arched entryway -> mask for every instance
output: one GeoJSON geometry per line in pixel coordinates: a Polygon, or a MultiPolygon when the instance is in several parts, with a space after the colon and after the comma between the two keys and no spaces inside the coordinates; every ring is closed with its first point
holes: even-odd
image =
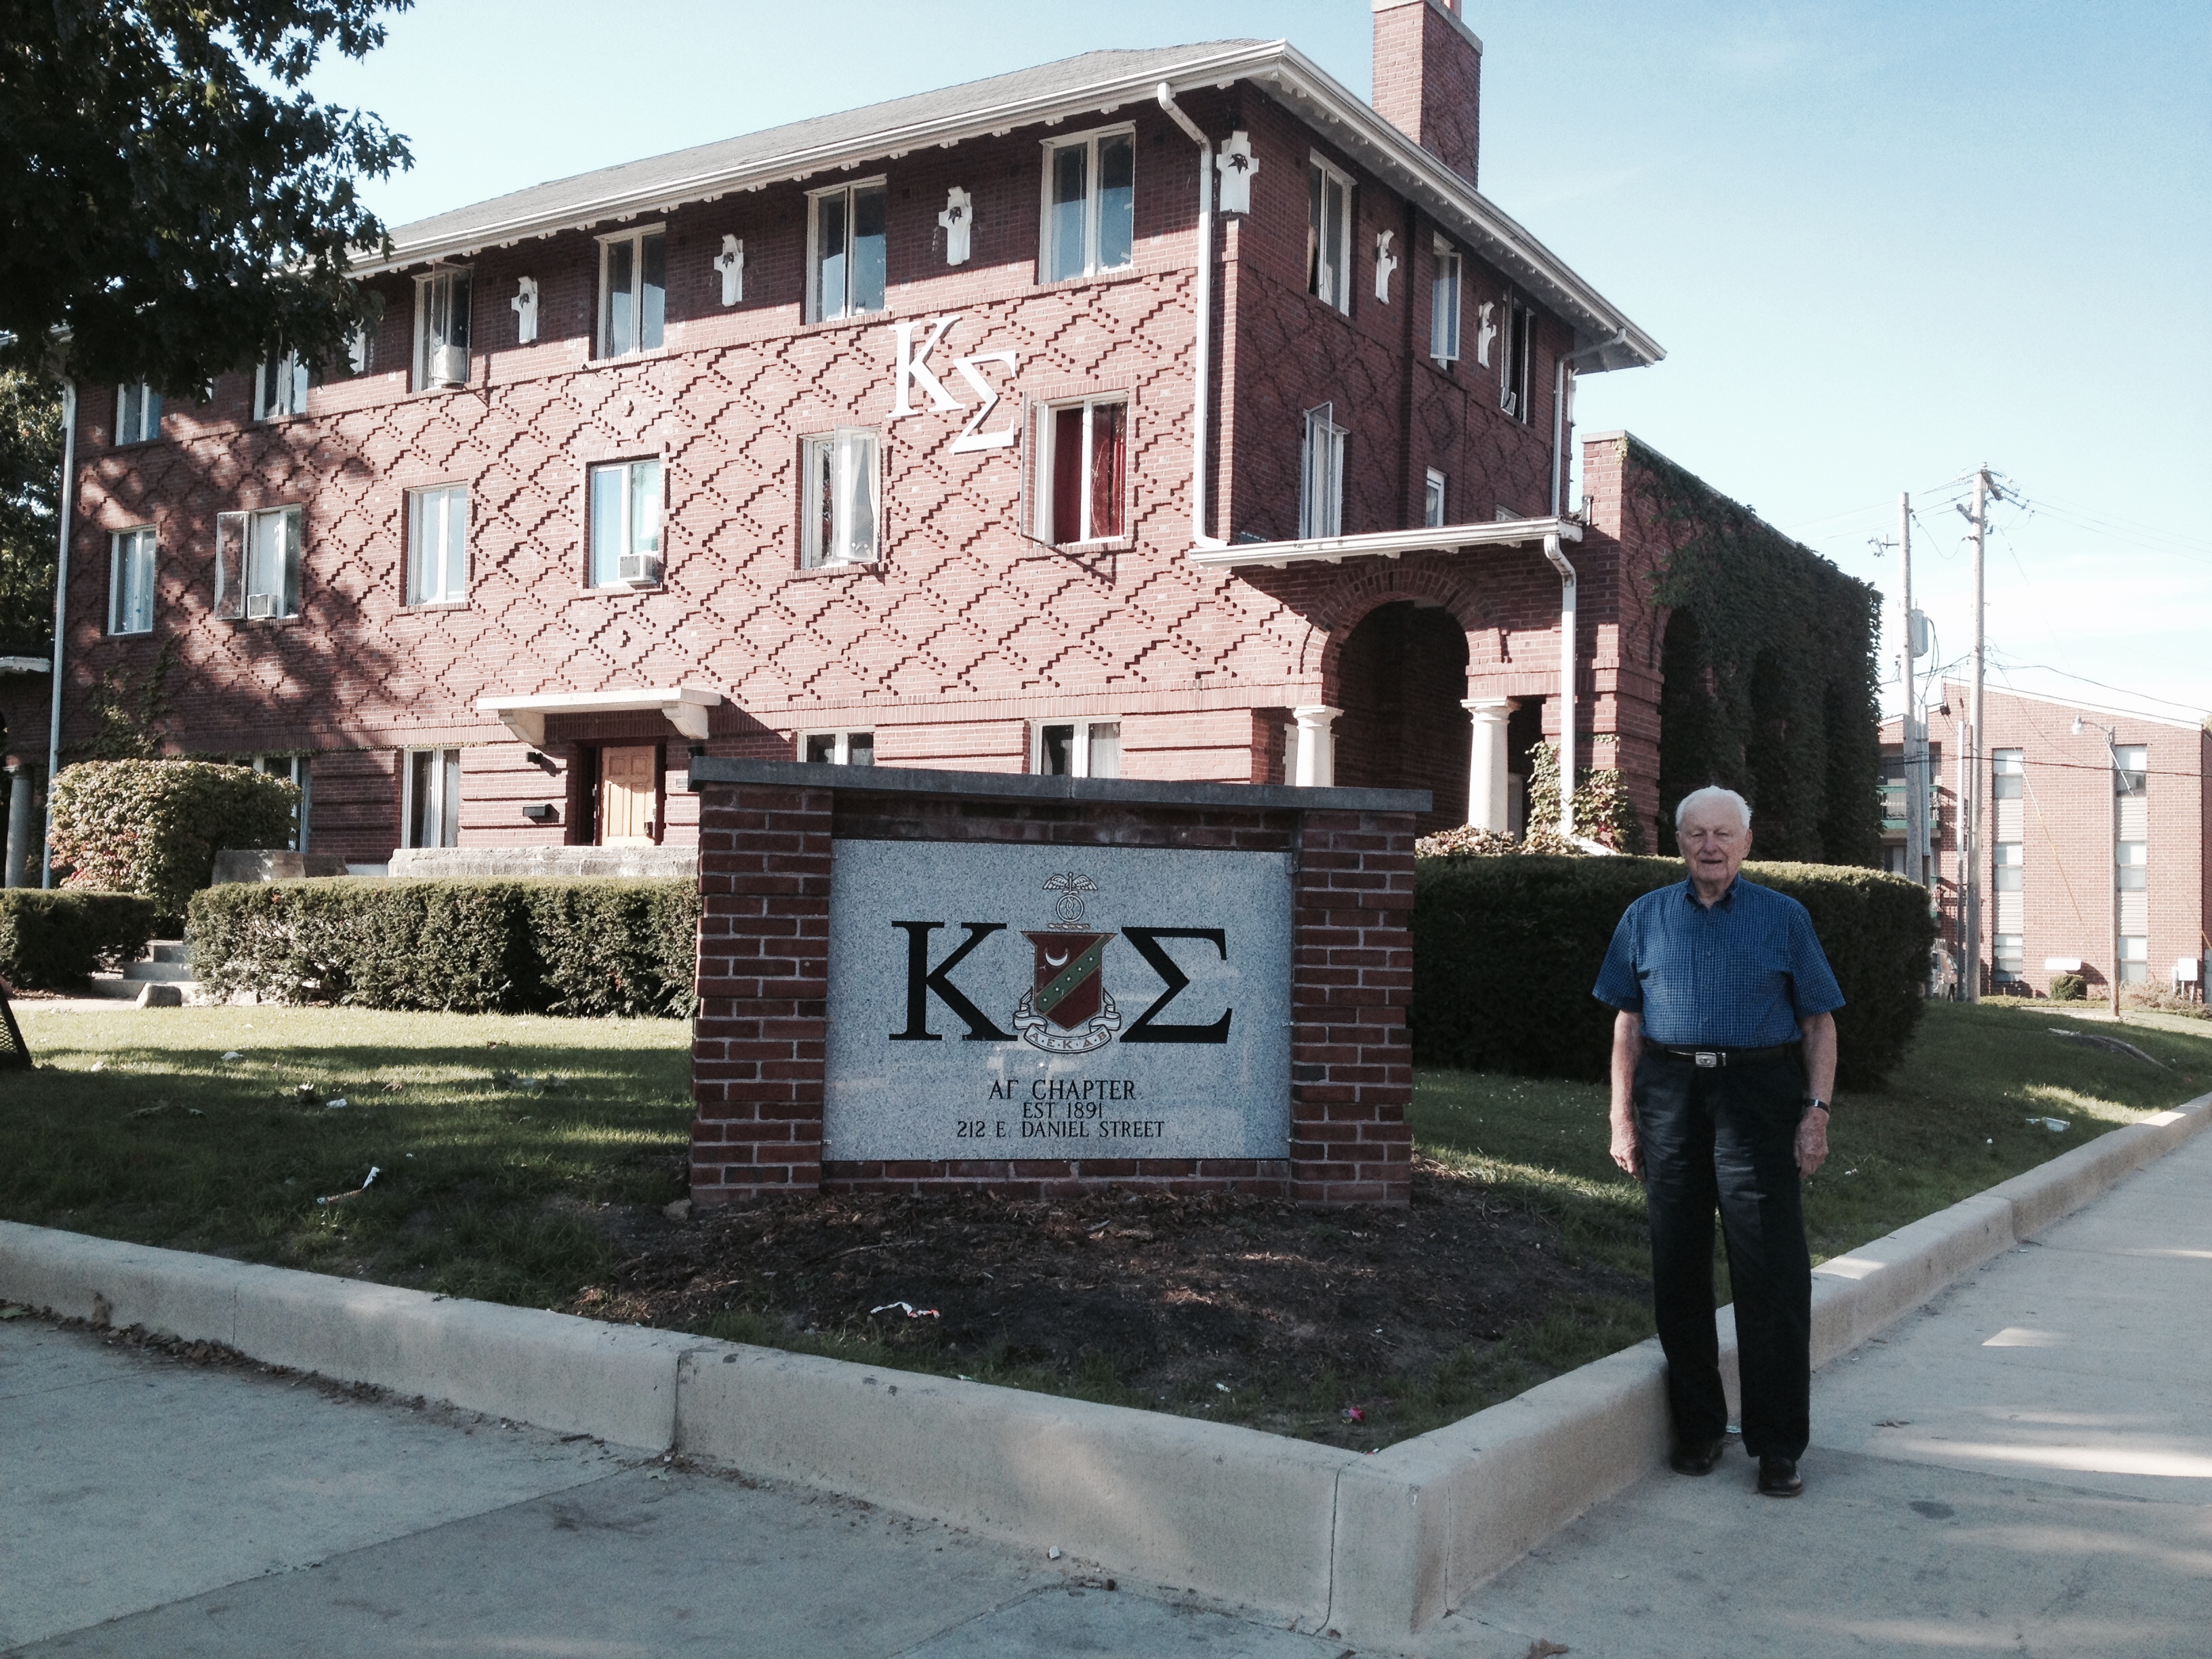
{"type": "Polygon", "coordinates": [[[1465,630],[1449,611],[1433,602],[1401,599],[1370,611],[1346,637],[1338,657],[1335,703],[1343,711],[1334,723],[1335,783],[1344,787],[1427,789],[1433,794],[1434,808],[1418,821],[1423,834],[1466,822],[1472,731],[1465,707],[1468,649],[1465,630]]]}

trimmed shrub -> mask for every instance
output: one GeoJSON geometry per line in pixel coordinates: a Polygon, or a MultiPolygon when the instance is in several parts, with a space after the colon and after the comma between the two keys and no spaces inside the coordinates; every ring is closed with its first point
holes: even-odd
{"type": "MultiPolygon", "coordinates": [[[[1590,994],[1617,924],[1631,901],[1685,877],[1680,862],[1653,858],[1430,858],[1417,861],[1413,915],[1414,987],[1409,1022],[1418,1063],[1601,1080],[1607,1073],[1613,1012],[1590,994]]],[[[1748,863],[1743,874],[1806,905],[1847,1002],[1838,1012],[1840,1082],[1852,1087],[1876,1086],[1900,1059],[1920,1018],[1933,927],[1923,890],[1900,878],[1849,866],[1748,863]]]]}
{"type": "Polygon", "coordinates": [[[154,933],[156,910],[150,902],[130,894],[0,889],[0,978],[18,988],[52,990],[82,989],[95,969],[116,969],[139,956],[154,933]]]}
{"type": "Polygon", "coordinates": [[[116,760],[82,762],[60,770],[52,787],[52,859],[70,870],[64,885],[134,894],[152,901],[159,915],[182,916],[193,892],[210,884],[216,854],[225,848],[283,848],[290,839],[300,795],[295,785],[246,767],[192,761],[116,760]]]}
{"type": "Polygon", "coordinates": [[[526,879],[393,879],[370,878],[228,884],[194,895],[189,916],[195,969],[203,983],[226,994],[247,991],[280,1003],[341,1003],[370,1008],[550,1013],[576,1016],[688,1016],[695,1006],[694,966],[699,904],[695,884],[686,880],[526,879]]]}
{"type": "Polygon", "coordinates": [[[2054,1001],[2082,1001],[2087,1000],[2087,982],[2084,976],[2077,973],[2061,972],[2053,975],[2049,983],[2048,997],[2054,1001]]]}

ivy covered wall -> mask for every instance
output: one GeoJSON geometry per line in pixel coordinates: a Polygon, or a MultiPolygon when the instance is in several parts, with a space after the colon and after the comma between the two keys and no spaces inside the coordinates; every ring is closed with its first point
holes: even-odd
{"type": "Polygon", "coordinates": [[[1692,789],[1716,783],[1740,791],[1753,805],[1758,858],[1869,866],[1881,863],[1879,707],[1875,653],[1880,595],[1632,436],[1606,439],[1619,447],[1618,527],[1625,581],[1644,587],[1651,627],[1644,640],[1661,673],[1656,837],[1661,851],[1672,854],[1674,805],[1692,789]]]}

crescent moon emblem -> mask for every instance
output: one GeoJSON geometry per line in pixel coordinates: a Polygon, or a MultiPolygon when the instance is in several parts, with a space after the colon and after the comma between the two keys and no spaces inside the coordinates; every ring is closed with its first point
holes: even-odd
{"type": "Polygon", "coordinates": [[[1045,960],[1048,966],[1054,968],[1064,966],[1068,961],[1073,951],[1063,953],[1056,957],[1046,952],[1045,960]]]}

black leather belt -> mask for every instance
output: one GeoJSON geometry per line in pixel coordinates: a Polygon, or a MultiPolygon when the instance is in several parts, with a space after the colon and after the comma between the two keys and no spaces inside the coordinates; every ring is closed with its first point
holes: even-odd
{"type": "Polygon", "coordinates": [[[1644,1051],[1651,1056],[1689,1062],[1701,1068],[1717,1068],[1773,1060],[1797,1054],[1802,1048],[1802,1041],[1764,1048],[1682,1048],[1663,1045],[1647,1038],[1644,1042],[1644,1051]]]}

